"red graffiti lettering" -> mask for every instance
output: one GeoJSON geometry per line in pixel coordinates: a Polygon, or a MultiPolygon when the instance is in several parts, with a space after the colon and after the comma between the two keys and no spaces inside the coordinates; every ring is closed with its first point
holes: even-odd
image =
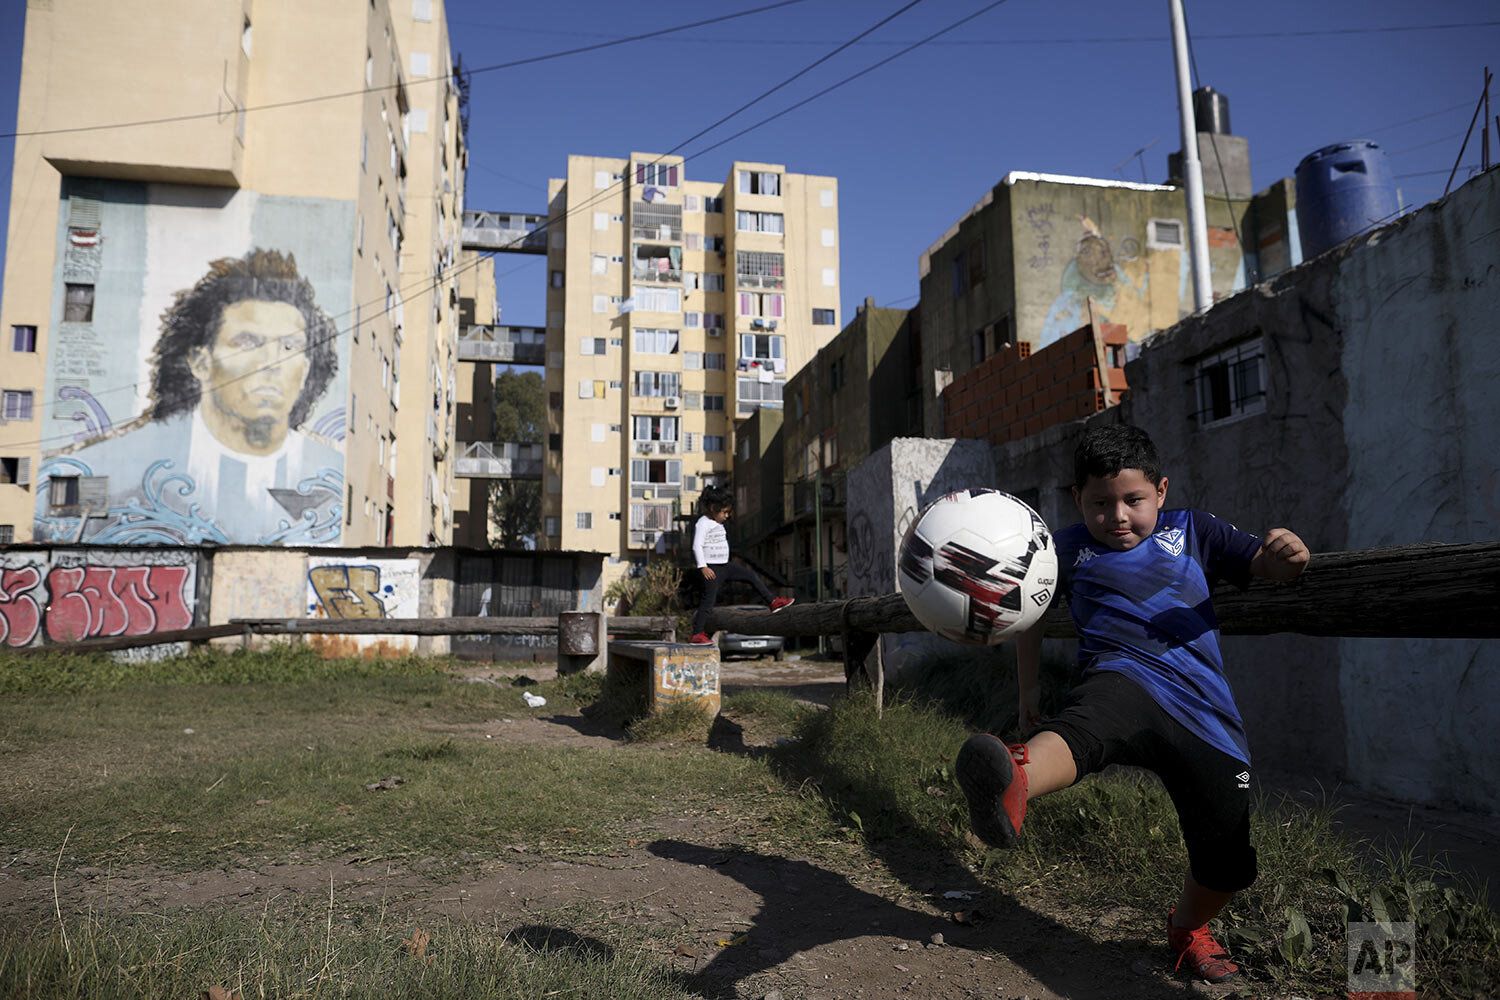
{"type": "Polygon", "coordinates": [[[151,634],[190,627],[193,613],[187,606],[185,592],[189,571],[186,566],[141,566],[119,567],[91,566],[87,567],[57,567],[48,572],[47,583],[51,596],[46,618],[46,635],[54,642],[75,642],[89,637],[151,634]]]}
{"type": "Polygon", "coordinates": [[[0,640],[10,646],[17,647],[29,645],[36,638],[41,620],[40,607],[31,592],[41,581],[40,571],[34,566],[26,566],[16,569],[6,569],[0,573],[0,640]]]}

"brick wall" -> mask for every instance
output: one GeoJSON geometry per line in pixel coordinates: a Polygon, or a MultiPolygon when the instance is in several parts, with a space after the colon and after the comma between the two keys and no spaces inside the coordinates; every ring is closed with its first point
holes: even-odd
{"type": "MultiPolygon", "coordinates": [[[[941,393],[945,437],[983,439],[998,444],[1018,440],[1055,425],[1081,419],[1106,408],[1106,391],[1100,383],[1093,340],[1094,328],[1087,325],[1033,354],[1026,341],[1004,348],[955,380],[941,393]]],[[[1107,363],[1123,366],[1127,332],[1124,324],[1099,324],[1100,337],[1106,346],[1107,363]]],[[[1127,388],[1123,367],[1108,368],[1110,403],[1118,403],[1127,388]]]]}

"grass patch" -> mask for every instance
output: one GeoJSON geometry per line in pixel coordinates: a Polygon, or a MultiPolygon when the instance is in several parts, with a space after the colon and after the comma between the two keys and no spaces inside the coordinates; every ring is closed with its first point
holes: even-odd
{"type": "Polygon", "coordinates": [[[722,712],[738,720],[753,720],[770,728],[778,729],[784,733],[791,733],[807,716],[819,710],[783,691],[765,688],[751,688],[723,697],[722,712]]]}
{"type": "Polygon", "coordinates": [[[643,716],[630,723],[626,732],[632,741],[643,743],[691,743],[704,744],[707,740],[713,717],[699,705],[688,700],[670,704],[654,713],[643,716]]]}
{"type": "Polygon", "coordinates": [[[196,650],[185,655],[157,660],[121,660],[106,654],[77,655],[0,653],[0,694],[7,695],[109,691],[145,685],[246,685],[304,683],[312,681],[386,677],[431,677],[446,674],[449,664],[441,659],[412,656],[392,659],[326,659],[309,648],[288,645],[265,651],[196,650]]]}
{"type": "MultiPolygon", "coordinates": [[[[867,699],[841,699],[828,711],[803,720],[799,741],[778,751],[775,758],[790,780],[813,780],[832,808],[880,855],[891,845],[952,852],[977,863],[980,877],[996,889],[1020,895],[1030,892],[1087,909],[1134,909],[1132,928],[1151,941],[1159,936],[1162,917],[1179,890],[1187,862],[1173,807],[1159,781],[1147,773],[1118,769],[1031,803],[1021,844],[1014,852],[975,851],[966,839],[967,811],[950,766],[969,729],[931,704],[899,698],[878,718],[867,699]]],[[[1500,984],[1500,920],[1476,890],[1437,866],[1415,860],[1410,852],[1373,857],[1333,829],[1331,811],[1279,800],[1258,802],[1251,817],[1261,876],[1250,889],[1239,895],[1218,922],[1218,929],[1257,983],[1250,990],[1258,996],[1266,983],[1290,991],[1324,993],[1345,990],[1345,920],[1417,920],[1418,981],[1435,996],[1480,996],[1500,984]]]]}
{"type": "Polygon", "coordinates": [[[199,997],[215,985],[242,997],[311,998],[365,996],[522,1000],[548,996],[609,997],[624,1000],[672,1000],[691,996],[672,971],[656,959],[643,934],[608,924],[586,936],[542,924],[519,928],[441,919],[396,925],[377,912],[361,912],[348,919],[307,906],[246,915],[230,911],[173,912],[161,915],[92,916],[28,927],[0,927],[0,995],[50,1000],[96,997],[121,998],[199,997]]]}

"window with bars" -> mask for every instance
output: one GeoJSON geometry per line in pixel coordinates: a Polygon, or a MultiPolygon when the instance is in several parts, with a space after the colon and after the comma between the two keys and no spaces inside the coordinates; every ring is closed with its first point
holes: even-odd
{"type": "Polygon", "coordinates": [[[1194,375],[1190,381],[1190,398],[1196,407],[1190,417],[1199,428],[1241,416],[1264,412],[1266,403],[1263,341],[1257,337],[1209,356],[1197,362],[1194,375]]]}
{"type": "Polygon", "coordinates": [[[634,202],[632,206],[631,217],[632,235],[639,238],[660,239],[675,242],[682,241],[682,207],[677,205],[658,203],[634,202]]]}
{"type": "Polygon", "coordinates": [[[756,251],[741,251],[735,255],[736,284],[745,287],[776,288],[784,287],[785,277],[785,256],[780,253],[756,251]]]}
{"type": "Polygon", "coordinates": [[[784,382],[780,380],[761,381],[758,377],[739,377],[737,381],[737,398],[739,411],[743,414],[759,406],[765,406],[769,408],[781,408],[783,401],[784,382]]]}
{"type": "Polygon", "coordinates": [[[592,527],[592,512],[577,512],[575,516],[575,527],[580,530],[590,530],[592,527]]]}
{"type": "Polygon", "coordinates": [[[0,525],[0,545],[8,545],[14,543],[14,526],[9,524],[0,525]]]}

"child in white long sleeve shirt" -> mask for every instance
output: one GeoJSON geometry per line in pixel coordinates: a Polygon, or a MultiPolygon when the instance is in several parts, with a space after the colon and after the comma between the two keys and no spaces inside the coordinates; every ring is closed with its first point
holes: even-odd
{"type": "Polygon", "coordinates": [[[773,613],[793,604],[794,598],[774,597],[757,574],[743,566],[729,562],[730,553],[727,533],[724,523],[732,513],[732,503],[726,491],[716,488],[704,490],[700,505],[702,512],[695,525],[692,547],[696,565],[703,578],[703,591],[699,606],[694,616],[692,643],[709,644],[712,640],[705,630],[721,585],[734,580],[749,583],[769,606],[773,613]]]}

